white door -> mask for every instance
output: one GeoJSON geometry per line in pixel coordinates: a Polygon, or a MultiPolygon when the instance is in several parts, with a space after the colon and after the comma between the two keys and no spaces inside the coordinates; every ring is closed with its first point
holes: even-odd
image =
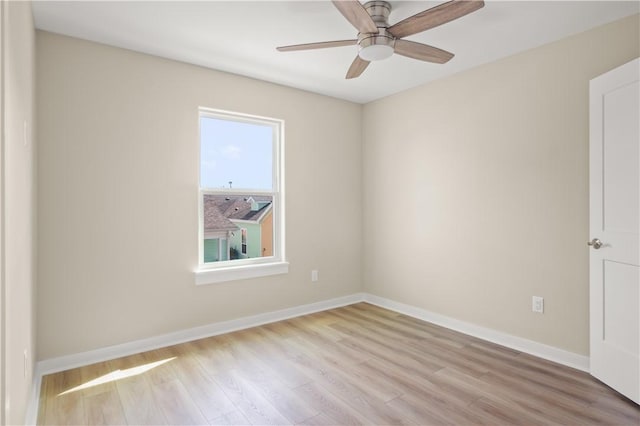
{"type": "Polygon", "coordinates": [[[639,246],[640,214],[640,59],[637,59],[592,80],[590,86],[590,317],[590,369],[592,375],[640,405],[640,254],[639,246]]]}

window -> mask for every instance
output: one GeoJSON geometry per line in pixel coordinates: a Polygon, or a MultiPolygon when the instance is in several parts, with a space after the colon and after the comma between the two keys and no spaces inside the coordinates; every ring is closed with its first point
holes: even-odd
{"type": "Polygon", "coordinates": [[[199,266],[196,272],[196,284],[203,284],[289,272],[284,256],[283,185],[282,161],[283,143],[283,122],[279,120],[201,108],[199,112],[200,140],[199,229],[199,266]]]}

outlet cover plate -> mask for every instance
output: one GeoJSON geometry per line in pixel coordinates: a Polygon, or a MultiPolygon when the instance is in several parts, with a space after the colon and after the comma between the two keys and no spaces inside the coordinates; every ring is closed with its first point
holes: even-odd
{"type": "Polygon", "coordinates": [[[543,313],[544,311],[544,297],[534,296],[532,298],[532,311],[538,313],[543,313]]]}

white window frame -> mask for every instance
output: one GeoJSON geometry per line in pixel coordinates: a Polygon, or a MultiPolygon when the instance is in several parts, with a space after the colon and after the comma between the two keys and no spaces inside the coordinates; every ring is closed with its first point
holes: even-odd
{"type": "Polygon", "coordinates": [[[267,125],[271,127],[273,132],[272,157],[273,186],[271,191],[251,189],[219,188],[202,188],[198,183],[198,210],[199,214],[198,223],[198,266],[195,272],[195,284],[200,285],[288,273],[288,263],[285,256],[284,193],[284,120],[201,107],[198,110],[198,170],[200,171],[201,157],[201,150],[200,119],[205,117],[251,124],[267,125]],[[204,194],[216,194],[267,195],[272,196],[273,222],[273,256],[231,260],[208,263],[204,263],[204,225],[203,198],[204,194]]]}

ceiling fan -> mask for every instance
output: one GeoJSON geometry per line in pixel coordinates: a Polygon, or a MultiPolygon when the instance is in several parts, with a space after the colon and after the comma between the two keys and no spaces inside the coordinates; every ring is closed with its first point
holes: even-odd
{"type": "Polygon", "coordinates": [[[363,5],[357,0],[332,0],[333,4],[358,31],[357,39],[330,41],[277,47],[277,50],[283,52],[358,45],[358,54],[352,63],[346,75],[347,79],[356,78],[362,74],[371,61],[386,59],[395,53],[411,58],[434,63],[447,63],[455,54],[428,45],[402,39],[405,37],[425,31],[456,19],[482,8],[485,2],[481,0],[452,0],[421,12],[390,26],[388,22],[388,18],[391,11],[391,4],[386,1],[376,0],[367,2],[363,5]]]}

